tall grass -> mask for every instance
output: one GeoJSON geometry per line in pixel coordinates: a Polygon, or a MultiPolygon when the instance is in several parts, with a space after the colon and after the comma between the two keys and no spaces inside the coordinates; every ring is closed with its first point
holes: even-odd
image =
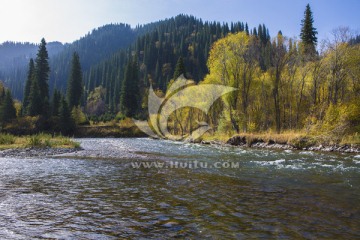
{"type": "Polygon", "coordinates": [[[41,133],[42,134],[38,134],[30,136],[28,140],[28,147],[55,147],[72,148],[76,148],[80,147],[80,144],[74,141],[67,137],[61,136],[63,135],[56,136],[54,137],[49,134],[45,134],[41,133]]]}
{"type": "Polygon", "coordinates": [[[44,146],[41,138],[40,135],[33,135],[29,137],[27,147],[40,147],[44,146]]]}
{"type": "Polygon", "coordinates": [[[10,134],[0,134],[0,144],[6,145],[10,145],[15,143],[15,139],[16,140],[14,136],[10,134]]]}

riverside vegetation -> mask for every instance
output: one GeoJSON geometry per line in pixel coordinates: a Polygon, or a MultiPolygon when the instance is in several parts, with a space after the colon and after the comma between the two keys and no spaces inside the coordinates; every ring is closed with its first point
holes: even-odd
{"type": "MultiPolygon", "coordinates": [[[[351,30],[345,27],[336,28],[332,33],[332,39],[318,44],[317,34],[311,9],[307,4],[301,24],[300,39],[285,37],[281,31],[273,38],[264,24],[251,28],[243,22],[227,24],[204,22],[193,17],[184,15],[131,29],[128,25],[110,25],[96,30],[67,48],[50,63],[45,40],[41,41],[36,59],[29,62],[26,74],[8,75],[10,90],[0,84],[0,96],[2,131],[19,135],[43,132],[83,136],[144,136],[131,122],[131,118],[146,119],[148,110],[147,102],[148,90],[151,84],[159,97],[164,97],[167,89],[182,74],[195,85],[208,84],[221,84],[239,89],[216,101],[207,114],[197,109],[183,108],[176,110],[170,117],[168,124],[170,132],[175,135],[188,136],[198,127],[197,122],[207,122],[213,129],[202,138],[206,141],[217,140],[227,141],[234,135],[245,136],[249,143],[257,141],[290,144],[299,148],[317,145],[343,145],[360,146],[360,116],[360,37],[352,35],[351,30]],[[119,48],[113,40],[119,30],[128,37],[119,48]],[[97,49],[83,49],[97,39],[101,43],[97,49]],[[101,49],[107,49],[109,56],[100,56],[101,49]],[[12,93],[24,100],[13,102],[12,93]],[[89,51],[96,56],[90,59],[89,51]],[[19,86],[23,86],[24,91],[19,91],[19,86]],[[50,72],[50,65],[55,70],[50,72]],[[21,84],[26,77],[25,85],[21,84]]],[[[193,96],[182,96],[189,99],[193,96]]]]}
{"type": "Polygon", "coordinates": [[[12,149],[19,148],[17,149],[26,148],[46,148],[44,147],[53,148],[78,148],[81,146],[77,142],[70,139],[70,138],[59,135],[60,136],[52,136],[48,134],[38,134],[27,136],[15,136],[10,134],[6,134],[2,133],[0,136],[0,150],[8,149],[12,149]]]}

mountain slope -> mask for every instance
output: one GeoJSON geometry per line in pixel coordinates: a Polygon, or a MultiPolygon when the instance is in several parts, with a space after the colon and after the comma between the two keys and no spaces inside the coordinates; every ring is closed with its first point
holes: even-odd
{"type": "MultiPolygon", "coordinates": [[[[38,44],[28,43],[5,42],[0,45],[0,71],[5,72],[9,69],[13,68],[22,67],[28,64],[29,58],[35,58],[38,48],[38,44]]],[[[59,42],[50,42],[47,46],[48,51],[50,56],[56,55],[64,49],[64,45],[59,42]]]]}
{"type": "MultiPolygon", "coordinates": [[[[85,36],[78,40],[70,44],[63,45],[60,43],[63,48],[58,48],[52,43],[47,43],[47,48],[49,55],[50,68],[51,68],[49,84],[52,91],[54,87],[65,90],[69,71],[69,66],[71,61],[71,57],[74,51],[78,52],[83,70],[87,70],[91,66],[105,59],[118,50],[128,46],[134,41],[136,35],[133,29],[128,24],[110,24],[94,29],[85,36]]],[[[37,45],[29,43],[24,44],[18,43],[4,43],[6,47],[3,48],[3,55],[0,47],[0,53],[3,57],[0,61],[0,66],[3,62],[4,68],[0,70],[0,80],[3,80],[7,86],[11,89],[14,97],[22,99],[24,83],[26,78],[27,71],[27,66],[30,58],[36,58],[37,45]],[[9,64],[15,61],[18,64],[9,64]]]]}

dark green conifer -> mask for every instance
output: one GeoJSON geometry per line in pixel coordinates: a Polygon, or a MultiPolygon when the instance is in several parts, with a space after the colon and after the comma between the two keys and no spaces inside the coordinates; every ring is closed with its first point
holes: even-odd
{"type": "Polygon", "coordinates": [[[35,77],[32,81],[30,90],[29,101],[26,112],[27,112],[28,115],[33,116],[39,115],[43,113],[43,106],[44,100],[40,94],[40,89],[38,81],[37,77],[36,79],[35,77]]]}
{"type": "Polygon", "coordinates": [[[175,80],[181,75],[183,74],[185,77],[186,72],[184,62],[182,57],[179,57],[179,58],[176,65],[173,78],[175,80]]]}
{"type": "Polygon", "coordinates": [[[314,56],[316,53],[317,36],[316,38],[317,32],[313,25],[314,21],[313,19],[313,15],[309,4],[307,4],[304,14],[304,18],[301,22],[301,27],[302,25],[300,36],[304,47],[303,52],[304,54],[314,56]]]}
{"type": "Polygon", "coordinates": [[[67,103],[67,102],[64,97],[62,97],[59,112],[59,124],[60,130],[62,134],[67,135],[72,134],[75,128],[75,124],[74,121],[71,116],[71,112],[67,103]]]}
{"type": "Polygon", "coordinates": [[[138,67],[137,63],[136,58],[133,60],[129,60],[129,61],[126,67],[124,80],[123,81],[120,98],[120,109],[123,114],[130,117],[133,117],[136,113],[138,109],[139,88],[138,84],[139,80],[138,73],[138,67]]]}
{"type": "Polygon", "coordinates": [[[38,103],[40,106],[40,110],[41,108],[40,114],[45,115],[48,113],[48,109],[46,109],[46,106],[49,106],[49,103],[47,102],[49,98],[49,88],[48,81],[49,77],[50,69],[48,61],[48,53],[46,47],[46,42],[44,38],[43,38],[40,43],[36,59],[35,60],[36,65],[35,66],[35,75],[38,82],[38,83],[41,99],[38,103]]]}
{"type": "Polygon", "coordinates": [[[75,106],[79,106],[81,102],[81,98],[83,93],[83,88],[82,73],[80,61],[79,56],[75,51],[73,54],[71,71],[70,74],[68,81],[67,90],[67,99],[69,106],[70,110],[71,109],[75,106]]]}
{"type": "Polygon", "coordinates": [[[61,93],[56,89],[55,88],[53,95],[51,103],[51,115],[54,116],[58,116],[59,114],[60,107],[61,101],[61,93]]]}
{"type": "Polygon", "coordinates": [[[31,88],[32,80],[35,76],[34,77],[35,71],[35,67],[33,59],[30,59],[29,66],[28,74],[27,79],[25,86],[24,93],[23,104],[22,108],[23,110],[23,114],[25,115],[27,114],[26,110],[29,104],[29,97],[31,88]]]}
{"type": "Polygon", "coordinates": [[[12,98],[10,90],[6,90],[5,97],[1,107],[1,119],[3,123],[9,122],[14,119],[16,118],[16,110],[14,106],[13,98],[12,98]]]}

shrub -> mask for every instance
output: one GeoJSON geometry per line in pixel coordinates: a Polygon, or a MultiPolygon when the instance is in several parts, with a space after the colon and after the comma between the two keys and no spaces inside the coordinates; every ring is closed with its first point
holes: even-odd
{"type": "Polygon", "coordinates": [[[301,149],[313,146],[316,144],[316,140],[314,138],[310,137],[305,137],[301,136],[290,140],[289,143],[298,149],[301,149]]]}
{"type": "Polygon", "coordinates": [[[89,124],[89,121],[86,116],[82,110],[80,106],[76,106],[78,107],[73,107],[71,114],[73,119],[74,119],[76,125],[84,125],[89,124]]]}
{"type": "Polygon", "coordinates": [[[119,111],[115,117],[115,120],[118,121],[124,120],[126,117],[123,113],[120,112],[119,111]]]}
{"type": "Polygon", "coordinates": [[[24,116],[26,117],[20,117],[15,119],[10,123],[6,124],[4,127],[4,131],[16,135],[29,135],[34,133],[40,130],[43,126],[42,122],[39,116],[32,117],[28,116],[24,116]]]}

